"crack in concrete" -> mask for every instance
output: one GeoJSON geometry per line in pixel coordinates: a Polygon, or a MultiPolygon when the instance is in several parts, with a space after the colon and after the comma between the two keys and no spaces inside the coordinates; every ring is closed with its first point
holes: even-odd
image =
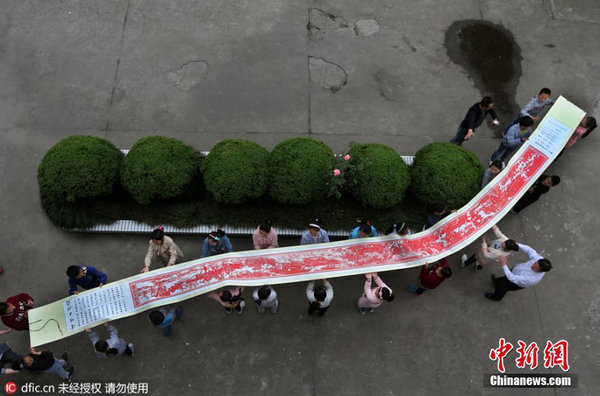
{"type": "Polygon", "coordinates": [[[130,0],[128,0],[122,25],[122,29],[120,42],[117,60],[115,71],[113,79],[113,84],[107,110],[107,120],[105,126],[104,133],[105,131],[104,137],[106,138],[107,133],[110,127],[110,111],[112,107],[115,96],[116,90],[117,90],[118,76],[120,66],[120,62],[121,54],[123,47],[125,33],[128,19],[128,15],[130,8],[130,0]]]}
{"type": "Polygon", "coordinates": [[[345,18],[336,16],[336,15],[329,13],[317,8],[309,8],[309,20],[307,26],[309,40],[320,40],[324,38],[327,31],[338,31],[347,29],[349,27],[348,22],[345,18]]]}
{"type": "Polygon", "coordinates": [[[310,80],[318,83],[323,88],[333,93],[335,93],[347,84],[348,78],[347,72],[340,66],[335,63],[325,60],[326,59],[309,56],[309,72],[310,80]]]}
{"type": "Polygon", "coordinates": [[[544,9],[545,12],[550,16],[552,20],[555,20],[554,8],[552,0],[542,0],[542,5],[544,9]]]}
{"type": "Polygon", "coordinates": [[[166,79],[177,88],[186,91],[191,89],[203,81],[206,77],[210,69],[209,64],[203,60],[190,60],[181,65],[176,71],[168,73],[166,79]]]}

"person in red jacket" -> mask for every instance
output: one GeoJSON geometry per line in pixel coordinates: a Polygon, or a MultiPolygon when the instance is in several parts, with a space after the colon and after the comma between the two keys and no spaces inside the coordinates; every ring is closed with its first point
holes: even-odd
{"type": "Polygon", "coordinates": [[[0,334],[6,334],[13,330],[29,330],[28,317],[28,310],[34,307],[34,301],[32,297],[25,293],[23,293],[10,297],[5,302],[0,302],[0,314],[2,321],[9,329],[0,330],[0,334]]]}
{"type": "Polygon", "coordinates": [[[410,284],[409,288],[414,294],[419,295],[423,294],[427,290],[436,288],[447,278],[451,277],[452,273],[450,266],[445,258],[434,264],[427,264],[422,267],[419,278],[419,286],[410,284]]]}

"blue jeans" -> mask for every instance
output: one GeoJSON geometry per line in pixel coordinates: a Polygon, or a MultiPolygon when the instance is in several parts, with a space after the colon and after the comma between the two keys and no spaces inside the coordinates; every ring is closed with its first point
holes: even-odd
{"type": "Polygon", "coordinates": [[[69,374],[63,367],[66,363],[64,360],[55,358],[54,364],[49,368],[48,369],[43,371],[45,373],[54,373],[64,379],[68,379],[69,378],[69,374]]]}
{"type": "Polygon", "coordinates": [[[504,142],[501,142],[499,146],[490,157],[490,161],[493,161],[498,160],[505,163],[506,159],[519,147],[511,147],[504,144],[504,142]]]}

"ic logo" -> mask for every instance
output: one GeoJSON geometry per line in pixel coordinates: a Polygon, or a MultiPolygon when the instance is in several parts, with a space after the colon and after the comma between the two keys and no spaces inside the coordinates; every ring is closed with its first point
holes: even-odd
{"type": "Polygon", "coordinates": [[[10,395],[15,393],[17,390],[17,385],[13,382],[7,382],[4,387],[6,393],[10,395]]]}

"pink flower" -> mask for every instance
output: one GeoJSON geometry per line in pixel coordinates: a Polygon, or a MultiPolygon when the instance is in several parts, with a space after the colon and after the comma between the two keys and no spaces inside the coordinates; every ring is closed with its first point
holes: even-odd
{"type": "Polygon", "coordinates": [[[341,173],[339,169],[334,169],[334,176],[340,176],[341,173]]]}
{"type": "Polygon", "coordinates": [[[343,157],[345,161],[347,161],[351,158],[350,155],[346,154],[348,155],[346,155],[343,157]]]}

